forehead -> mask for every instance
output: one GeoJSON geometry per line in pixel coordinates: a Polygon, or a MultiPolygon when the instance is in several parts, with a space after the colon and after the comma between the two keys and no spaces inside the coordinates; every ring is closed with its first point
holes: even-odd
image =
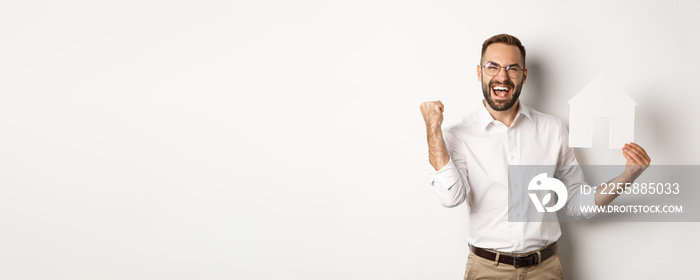
{"type": "Polygon", "coordinates": [[[482,60],[483,63],[489,62],[489,61],[497,63],[500,65],[505,65],[518,64],[523,65],[522,57],[519,48],[515,46],[502,43],[494,43],[489,45],[484,53],[482,60]]]}

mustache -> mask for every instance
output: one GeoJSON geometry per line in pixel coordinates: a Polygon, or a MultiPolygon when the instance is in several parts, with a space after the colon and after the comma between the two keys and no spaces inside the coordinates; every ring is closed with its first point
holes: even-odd
{"type": "Polygon", "coordinates": [[[504,83],[492,80],[489,84],[489,88],[494,87],[492,86],[497,85],[510,86],[511,88],[515,88],[515,86],[513,82],[509,80],[505,81],[504,83]]]}

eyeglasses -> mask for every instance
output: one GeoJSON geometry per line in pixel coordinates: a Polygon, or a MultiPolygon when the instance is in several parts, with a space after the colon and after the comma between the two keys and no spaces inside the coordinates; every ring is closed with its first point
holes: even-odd
{"type": "Polygon", "coordinates": [[[519,78],[524,69],[520,67],[520,66],[516,64],[505,66],[501,66],[497,64],[492,62],[489,62],[485,65],[481,66],[487,75],[492,76],[496,76],[500,72],[501,68],[505,68],[506,71],[508,75],[512,78],[519,78]]]}

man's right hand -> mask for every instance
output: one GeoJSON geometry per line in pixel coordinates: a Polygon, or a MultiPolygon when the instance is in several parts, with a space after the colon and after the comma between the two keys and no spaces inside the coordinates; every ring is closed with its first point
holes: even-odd
{"type": "Polygon", "coordinates": [[[426,128],[438,128],[441,126],[443,119],[444,105],[439,101],[428,101],[424,102],[420,105],[420,109],[426,124],[426,128]]]}

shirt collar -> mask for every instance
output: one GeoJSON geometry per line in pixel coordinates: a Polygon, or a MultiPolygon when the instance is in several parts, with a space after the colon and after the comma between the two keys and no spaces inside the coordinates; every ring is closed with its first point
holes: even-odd
{"type": "MultiPolygon", "coordinates": [[[[491,123],[495,121],[495,120],[490,114],[486,108],[487,105],[482,102],[482,106],[480,107],[477,114],[480,127],[485,128],[491,123]]],[[[523,104],[521,100],[519,103],[519,108],[515,118],[513,123],[515,123],[521,114],[528,118],[530,120],[532,120],[531,109],[523,104]]]]}

